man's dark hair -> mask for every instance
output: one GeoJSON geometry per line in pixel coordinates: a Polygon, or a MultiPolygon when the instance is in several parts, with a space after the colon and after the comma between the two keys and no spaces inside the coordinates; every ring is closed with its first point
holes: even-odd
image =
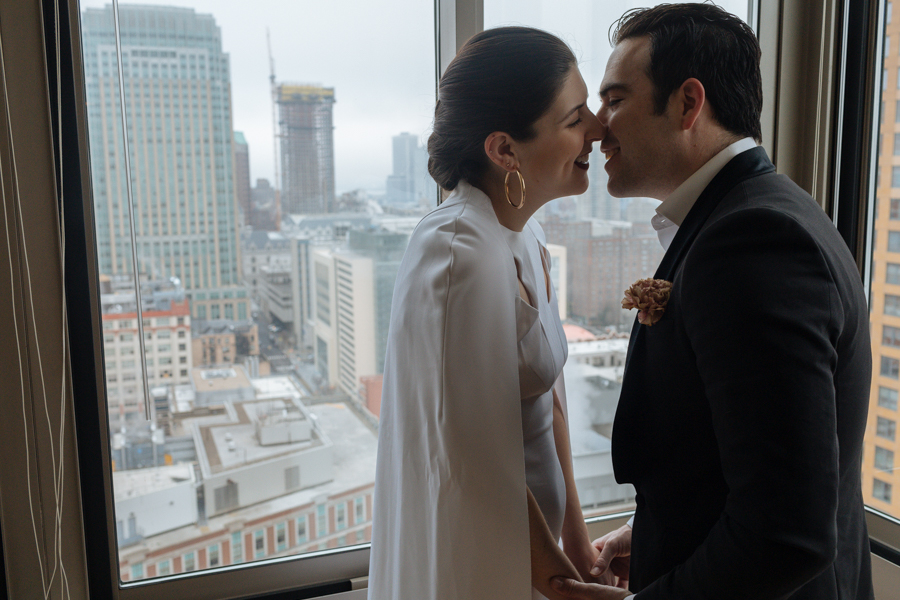
{"type": "Polygon", "coordinates": [[[651,43],[649,77],[654,87],[654,107],[658,115],[664,112],[671,94],[690,78],[695,78],[703,84],[709,104],[718,123],[734,135],[749,136],[761,142],[760,115],[763,103],[759,44],[754,32],[742,20],[713,4],[664,4],[648,9],[634,9],[624,14],[617,23],[610,38],[614,45],[626,39],[648,36],[651,43]]]}
{"type": "Polygon", "coordinates": [[[439,83],[439,99],[436,105],[433,128],[427,147],[429,155],[428,170],[436,182],[445,190],[454,190],[461,178],[476,185],[488,169],[488,160],[484,151],[485,138],[493,131],[504,131],[518,141],[528,141],[536,137],[535,122],[548,111],[558,96],[577,61],[570,48],[556,36],[540,30],[526,27],[501,27],[482,31],[467,41],[448,66],[439,83]]]}

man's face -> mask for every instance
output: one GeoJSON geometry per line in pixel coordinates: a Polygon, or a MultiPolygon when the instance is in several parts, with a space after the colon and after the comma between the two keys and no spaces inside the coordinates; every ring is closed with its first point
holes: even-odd
{"type": "Polygon", "coordinates": [[[648,197],[663,199],[678,185],[673,185],[674,162],[678,155],[677,146],[680,130],[678,117],[672,103],[662,115],[655,115],[653,96],[653,85],[648,76],[650,60],[650,40],[646,37],[626,39],[618,43],[610,56],[600,90],[602,105],[597,115],[601,123],[609,129],[599,148],[608,157],[604,167],[609,176],[608,191],[613,197],[648,197]]]}

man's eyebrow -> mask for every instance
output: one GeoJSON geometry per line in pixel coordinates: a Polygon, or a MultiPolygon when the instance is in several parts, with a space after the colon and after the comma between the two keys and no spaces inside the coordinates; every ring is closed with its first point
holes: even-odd
{"type": "Polygon", "coordinates": [[[574,113],[581,109],[581,108],[585,106],[585,103],[581,103],[573,108],[564,115],[558,122],[559,124],[567,119],[574,113]]]}
{"type": "Polygon", "coordinates": [[[616,90],[624,92],[629,92],[630,88],[627,84],[621,83],[611,83],[602,87],[599,92],[599,96],[604,99],[611,91],[616,90]]]}

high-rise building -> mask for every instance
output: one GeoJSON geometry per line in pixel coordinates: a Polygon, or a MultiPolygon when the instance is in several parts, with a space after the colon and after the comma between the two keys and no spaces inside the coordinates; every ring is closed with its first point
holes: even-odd
{"type": "Polygon", "coordinates": [[[256,185],[251,190],[251,211],[250,224],[254,230],[260,230],[274,232],[280,230],[280,209],[278,195],[267,179],[257,179],[256,185]]]}
{"type": "Polygon", "coordinates": [[[249,148],[242,132],[234,131],[234,138],[235,191],[236,200],[239,208],[242,220],[242,225],[246,225],[251,223],[251,192],[249,154],[249,148]]]}
{"type": "Polygon", "coordinates": [[[625,289],[638,279],[652,276],[664,253],[656,235],[648,223],[594,220],[586,221],[562,221],[557,219],[544,221],[543,226],[548,243],[566,246],[568,271],[566,277],[568,316],[597,326],[618,325],[629,322],[632,317],[622,315],[621,302],[625,289]]]}
{"type": "Polygon", "coordinates": [[[316,363],[322,376],[334,387],[339,387],[350,396],[359,397],[363,377],[382,374],[394,285],[402,256],[408,243],[408,234],[373,228],[349,230],[347,246],[336,249],[321,248],[311,253],[312,270],[314,293],[310,293],[315,303],[314,315],[316,363]]]}
{"type": "Polygon", "coordinates": [[[281,214],[332,212],[335,200],[335,182],[332,108],[335,101],[334,89],[311,85],[283,84],[277,87],[277,97],[280,131],[280,152],[282,173],[281,214]]]}
{"type": "Polygon", "coordinates": [[[900,19],[887,19],[884,47],[881,113],[881,121],[876,133],[879,137],[873,256],[870,301],[870,328],[873,350],[873,377],[863,459],[863,494],[866,504],[894,515],[900,514],[900,439],[897,434],[898,400],[900,393],[900,165],[896,161],[900,151],[900,59],[895,40],[900,39],[900,19]]]}
{"type": "MultiPolygon", "coordinates": [[[[239,219],[235,193],[229,59],[222,49],[221,33],[212,15],[197,14],[193,9],[153,6],[123,5],[119,13],[134,203],[136,242],[140,272],[151,279],[178,277],[190,299],[192,314],[199,318],[247,318],[249,300],[241,284],[238,233],[239,219]]],[[[100,272],[109,275],[132,274],[132,258],[115,39],[112,7],[86,10],[82,18],[85,73],[99,265],[100,272]]]]}
{"type": "Polygon", "coordinates": [[[436,200],[436,184],[430,176],[427,169],[428,155],[426,149],[420,145],[417,136],[405,132],[392,137],[392,174],[387,177],[386,186],[386,202],[391,203],[409,204],[419,203],[423,200],[436,200]]]}
{"type": "MultiPolygon", "coordinates": [[[[144,410],[143,403],[142,370],[134,286],[130,276],[120,276],[113,279],[103,275],[101,300],[106,376],[106,388],[110,422],[113,428],[124,427],[127,422],[140,418],[144,410]]],[[[187,383],[192,366],[190,310],[184,290],[176,280],[142,282],[144,331],[148,382],[151,387],[187,383]]]]}
{"type": "Polygon", "coordinates": [[[610,195],[607,189],[608,176],[605,170],[599,149],[595,149],[590,161],[589,174],[590,185],[585,193],[576,198],[576,213],[579,220],[595,219],[612,220],[618,220],[622,219],[621,200],[610,195]]]}

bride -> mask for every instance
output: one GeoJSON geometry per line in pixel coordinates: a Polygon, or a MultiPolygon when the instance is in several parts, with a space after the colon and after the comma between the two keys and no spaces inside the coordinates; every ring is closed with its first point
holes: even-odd
{"type": "Polygon", "coordinates": [[[401,264],[395,288],[384,373],[369,580],[370,600],[447,600],[559,598],[548,583],[555,574],[585,581],[597,552],[590,544],[574,482],[562,374],[567,348],[549,272],[551,263],[542,229],[531,215],[551,199],[582,194],[588,187],[588,153],[605,132],[587,105],[588,93],[571,50],[555,36],[532,28],[506,27],[484,31],[469,40],[441,77],[433,131],[428,142],[430,174],[450,196],[418,224],[401,264]]]}

